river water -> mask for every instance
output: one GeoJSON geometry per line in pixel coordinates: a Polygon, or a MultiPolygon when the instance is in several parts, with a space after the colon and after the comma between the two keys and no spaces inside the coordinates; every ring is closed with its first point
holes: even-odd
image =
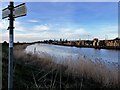
{"type": "Polygon", "coordinates": [[[61,46],[49,44],[34,44],[32,45],[31,45],[26,48],[26,52],[32,52],[33,54],[36,53],[38,54],[45,53],[49,54],[50,56],[54,56],[58,59],[55,60],[68,60],[65,58],[71,57],[69,58],[74,58],[74,60],[77,60],[77,58],[82,57],[80,56],[85,57],[93,61],[99,60],[103,62],[118,64],[119,55],[118,55],[120,52],[120,50],[112,50],[102,49],[86,48],[69,47],[67,46],[61,46]]]}

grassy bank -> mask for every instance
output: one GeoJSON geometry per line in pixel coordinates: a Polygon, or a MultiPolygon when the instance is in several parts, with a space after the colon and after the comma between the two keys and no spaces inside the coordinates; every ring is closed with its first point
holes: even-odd
{"type": "MultiPolygon", "coordinates": [[[[28,89],[39,88],[45,88],[54,89],[56,90],[56,88],[72,88],[80,90],[88,88],[89,90],[94,88],[95,89],[105,90],[109,88],[113,88],[113,90],[117,88],[118,88],[118,76],[117,69],[114,69],[111,71],[105,67],[106,66],[102,64],[98,62],[99,63],[93,63],[93,62],[89,60],[85,60],[84,58],[79,58],[77,63],[74,63],[69,57],[69,62],[60,64],[54,62],[52,57],[46,54],[45,53],[45,57],[40,57],[40,56],[36,54],[32,55],[31,53],[25,53],[24,50],[26,48],[27,44],[23,44],[25,45],[19,45],[15,46],[14,51],[14,84],[13,82],[14,88],[15,90],[18,88],[28,89]]],[[[2,65],[3,69],[3,88],[7,88],[7,77],[8,59],[8,53],[7,55],[8,49],[8,45],[3,45],[2,61],[3,61],[2,65]]]]}

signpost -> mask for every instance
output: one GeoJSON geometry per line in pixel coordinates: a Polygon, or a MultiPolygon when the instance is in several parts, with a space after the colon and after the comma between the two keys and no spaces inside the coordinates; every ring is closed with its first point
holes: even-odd
{"type": "Polygon", "coordinates": [[[2,19],[7,18],[9,18],[9,28],[8,26],[9,34],[9,56],[8,71],[8,90],[11,90],[13,87],[13,50],[14,36],[13,32],[14,26],[14,18],[21,17],[26,15],[26,10],[27,12],[26,8],[25,3],[19,5],[15,7],[14,6],[14,2],[10,2],[10,5],[6,8],[2,10],[2,19]]]}

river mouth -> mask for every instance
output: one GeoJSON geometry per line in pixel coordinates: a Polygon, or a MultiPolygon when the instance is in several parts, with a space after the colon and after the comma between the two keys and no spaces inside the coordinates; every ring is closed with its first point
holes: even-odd
{"type": "Polygon", "coordinates": [[[103,50],[98,50],[91,48],[79,48],[75,47],[61,46],[49,44],[32,44],[34,45],[27,46],[27,48],[25,50],[27,53],[38,54],[38,56],[44,57],[49,56],[53,60],[58,63],[64,63],[69,61],[74,62],[76,62],[81,59],[84,60],[89,60],[93,62],[94,63],[104,64],[105,65],[110,68],[118,68],[118,54],[120,51],[114,51],[102,49],[103,50]]]}

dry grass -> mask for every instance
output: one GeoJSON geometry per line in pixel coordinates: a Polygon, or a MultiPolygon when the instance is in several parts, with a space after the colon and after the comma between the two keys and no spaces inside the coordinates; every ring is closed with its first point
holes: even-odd
{"type": "Polygon", "coordinates": [[[119,86],[118,83],[118,70],[117,68],[113,68],[111,69],[105,66],[105,64],[101,63],[97,63],[96,61],[96,63],[81,57],[77,62],[74,62],[70,60],[70,61],[64,64],[68,66],[67,72],[72,72],[70,73],[78,75],[78,77],[81,76],[88,79],[92,79],[97,82],[100,83],[102,83],[103,86],[110,87],[114,87],[119,86]]]}
{"type": "MultiPolygon", "coordinates": [[[[45,53],[37,54],[27,53],[23,51],[27,45],[19,45],[21,46],[17,46],[14,48],[14,52],[15,60],[20,63],[22,62],[23,65],[31,65],[37,67],[37,72],[32,72],[33,83],[31,87],[35,87],[39,88],[44,86],[44,88],[55,88],[56,86],[60,88],[62,87],[69,88],[73,86],[69,86],[72,85],[74,86],[72,87],[79,87],[80,88],[88,86],[84,84],[86,84],[86,82],[92,85],[93,84],[94,84],[93,87],[96,85],[100,86],[101,87],[111,88],[115,88],[119,86],[118,83],[118,69],[116,68],[110,69],[106,67],[104,63],[98,62],[95,63],[88,59],[84,57],[79,57],[77,61],[78,62],[73,62],[75,61],[71,59],[71,57],[66,58],[65,62],[61,62],[60,64],[54,62],[55,57],[45,53]],[[68,79],[74,80],[72,84],[71,83],[68,79]],[[80,84],[77,86],[76,85],[76,84],[80,84]],[[41,73],[44,72],[45,70],[45,73],[41,73]],[[75,79],[77,78],[78,80],[75,79]],[[42,80],[42,84],[41,82],[42,80]],[[49,81],[49,85],[48,83],[49,81]]],[[[26,83],[25,85],[27,86],[26,83]]]]}

